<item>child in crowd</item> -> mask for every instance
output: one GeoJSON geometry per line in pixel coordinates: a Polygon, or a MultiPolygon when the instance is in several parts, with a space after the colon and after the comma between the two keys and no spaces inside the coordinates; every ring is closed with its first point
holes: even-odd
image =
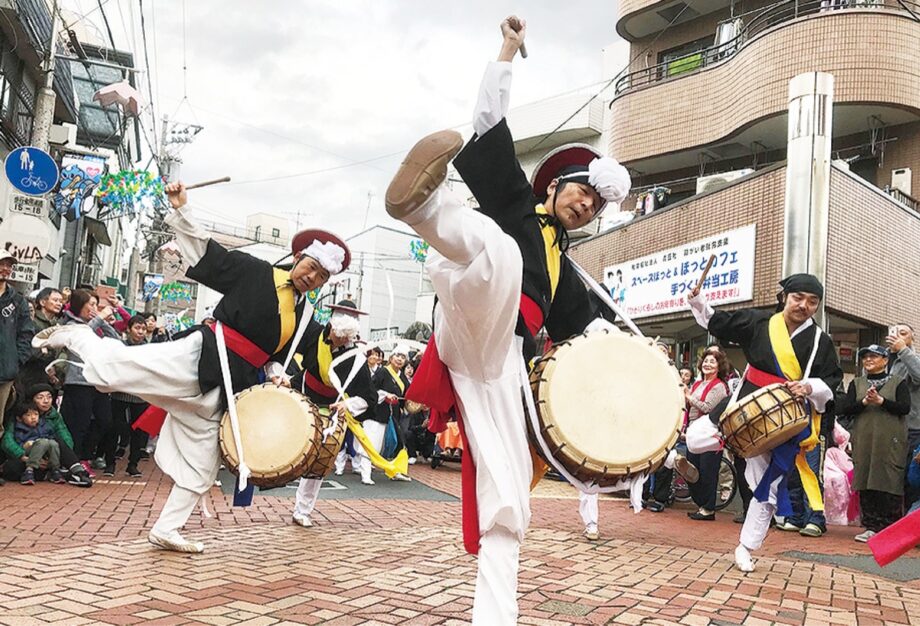
{"type": "Polygon", "coordinates": [[[45,460],[49,473],[49,481],[60,484],[65,483],[60,468],[60,446],[54,438],[54,427],[47,421],[41,420],[38,408],[33,404],[21,404],[15,411],[16,422],[13,435],[16,442],[22,447],[24,454],[20,457],[26,466],[19,481],[24,485],[35,485],[35,471],[45,460]]]}
{"type": "Polygon", "coordinates": [[[51,449],[56,447],[59,461],[57,465],[58,474],[54,473],[54,467],[48,462],[48,478],[55,482],[66,482],[74,486],[87,487],[92,486],[92,481],[77,458],[72,447],[72,438],[62,417],[54,406],[53,388],[48,383],[39,383],[30,387],[25,395],[27,403],[22,406],[15,416],[18,422],[9,424],[2,438],[2,449],[8,459],[4,467],[7,479],[19,480],[24,484],[34,484],[36,471],[42,464],[40,459],[51,455],[51,449]],[[38,437],[30,434],[29,423],[34,422],[37,430],[52,442],[40,445],[49,449],[40,456],[34,442],[38,437]],[[27,422],[22,425],[19,412],[29,407],[33,408],[37,418],[29,417],[27,422]],[[30,462],[33,454],[39,456],[35,463],[30,462]],[[24,443],[29,441],[33,442],[27,449],[24,443]]]}

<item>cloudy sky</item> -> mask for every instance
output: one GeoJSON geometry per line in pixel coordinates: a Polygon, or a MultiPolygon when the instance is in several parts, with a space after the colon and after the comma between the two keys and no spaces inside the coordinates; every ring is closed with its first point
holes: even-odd
{"type": "MultiPolygon", "coordinates": [[[[580,0],[576,3],[471,0],[451,3],[391,0],[253,2],[249,0],[148,0],[144,2],[157,114],[205,126],[194,142],[183,151],[182,179],[195,181],[229,175],[234,182],[193,192],[191,201],[200,219],[242,224],[249,213],[262,211],[286,214],[293,222],[299,210],[302,226],[316,225],[351,236],[363,227],[370,194],[368,224],[389,222],[382,205],[386,186],[406,151],[418,138],[434,130],[468,124],[484,65],[497,54],[501,39],[498,23],[512,12],[527,18],[529,59],[515,61],[512,107],[600,81],[602,76],[601,50],[616,43],[614,0],[580,0]]],[[[140,23],[134,0],[109,0],[104,6],[117,44],[142,56],[140,36],[130,25],[140,23]]],[[[63,0],[63,6],[78,14],[90,14],[83,20],[91,30],[104,28],[95,0],[63,0]]]]}

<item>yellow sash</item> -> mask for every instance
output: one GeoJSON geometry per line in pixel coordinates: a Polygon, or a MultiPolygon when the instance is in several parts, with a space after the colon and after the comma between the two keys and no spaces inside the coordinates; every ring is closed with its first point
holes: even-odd
{"type": "Polygon", "coordinates": [[[347,410],[345,415],[348,428],[351,430],[356,440],[360,443],[373,465],[384,471],[388,478],[392,478],[398,473],[408,476],[408,453],[405,448],[401,449],[395,458],[391,461],[386,459],[374,448],[359,421],[347,410]]]}
{"type": "MultiPolygon", "coordinates": [[[[559,281],[561,268],[561,251],[554,246],[557,234],[557,228],[549,225],[541,227],[541,233],[544,241],[546,262],[551,291],[551,298],[554,298],[559,281]]],[[[547,215],[548,213],[543,204],[538,204],[535,209],[537,214],[547,215]]]]}
{"type": "Polygon", "coordinates": [[[279,353],[294,334],[296,322],[295,301],[295,288],[290,282],[290,272],[273,267],[273,276],[279,307],[280,326],[279,343],[273,353],[279,353]]]}
{"type": "MultiPolygon", "coordinates": [[[[793,348],[790,335],[784,319],[782,313],[777,313],[769,319],[769,336],[772,349],[783,375],[791,381],[800,381],[804,374],[793,348]]],[[[798,469],[804,490],[808,498],[811,509],[817,511],[824,511],[823,502],[817,478],[808,464],[805,456],[806,452],[811,450],[819,443],[821,415],[812,407],[811,435],[800,443],[800,450],[795,460],[796,468],[798,469]]]]}
{"type": "Polygon", "coordinates": [[[403,382],[398,373],[394,372],[388,364],[385,368],[386,370],[399,388],[401,393],[405,393],[405,386],[403,382]]]}
{"type": "Polygon", "coordinates": [[[333,359],[330,345],[325,342],[324,332],[319,339],[317,349],[317,361],[322,382],[329,387],[333,386],[330,379],[329,372],[333,359]]]}

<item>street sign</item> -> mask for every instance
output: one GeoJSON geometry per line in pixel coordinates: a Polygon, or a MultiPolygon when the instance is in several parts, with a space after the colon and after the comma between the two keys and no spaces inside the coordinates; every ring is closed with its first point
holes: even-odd
{"type": "Polygon", "coordinates": [[[34,284],[37,280],[37,274],[38,270],[37,265],[26,265],[17,263],[13,267],[11,275],[9,280],[23,283],[34,284]]]}
{"type": "Polygon", "coordinates": [[[50,192],[58,182],[59,170],[54,160],[47,152],[35,147],[28,146],[15,149],[7,157],[5,161],[5,173],[13,187],[25,194],[37,196],[50,192]]]}
{"type": "Polygon", "coordinates": [[[30,196],[11,192],[8,197],[7,209],[9,214],[16,213],[41,218],[46,214],[45,206],[46,202],[45,198],[30,196]]]}

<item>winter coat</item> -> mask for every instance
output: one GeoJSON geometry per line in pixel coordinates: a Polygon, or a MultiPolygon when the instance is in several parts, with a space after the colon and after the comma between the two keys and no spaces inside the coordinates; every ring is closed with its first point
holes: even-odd
{"type": "MultiPolygon", "coordinates": [[[[45,369],[57,356],[56,352],[39,349],[33,349],[30,359],[21,367],[19,375],[19,383],[24,390],[37,383],[51,383],[45,369]]],[[[36,333],[59,323],[60,318],[48,319],[42,310],[38,310],[33,321],[36,333]]]]}
{"type": "MultiPolygon", "coordinates": [[[[58,411],[53,407],[40,417],[40,423],[44,422],[52,426],[54,433],[54,437],[58,439],[69,447],[73,448],[73,440],[64,420],[58,411]]],[[[25,451],[21,445],[17,441],[14,435],[14,424],[9,423],[0,441],[0,448],[8,458],[18,459],[25,455],[25,451]]]]}
{"type": "Polygon", "coordinates": [[[32,355],[31,341],[34,334],[34,326],[29,313],[28,303],[24,297],[7,284],[6,289],[0,297],[0,382],[12,381],[17,375],[20,368],[32,355]]]}

